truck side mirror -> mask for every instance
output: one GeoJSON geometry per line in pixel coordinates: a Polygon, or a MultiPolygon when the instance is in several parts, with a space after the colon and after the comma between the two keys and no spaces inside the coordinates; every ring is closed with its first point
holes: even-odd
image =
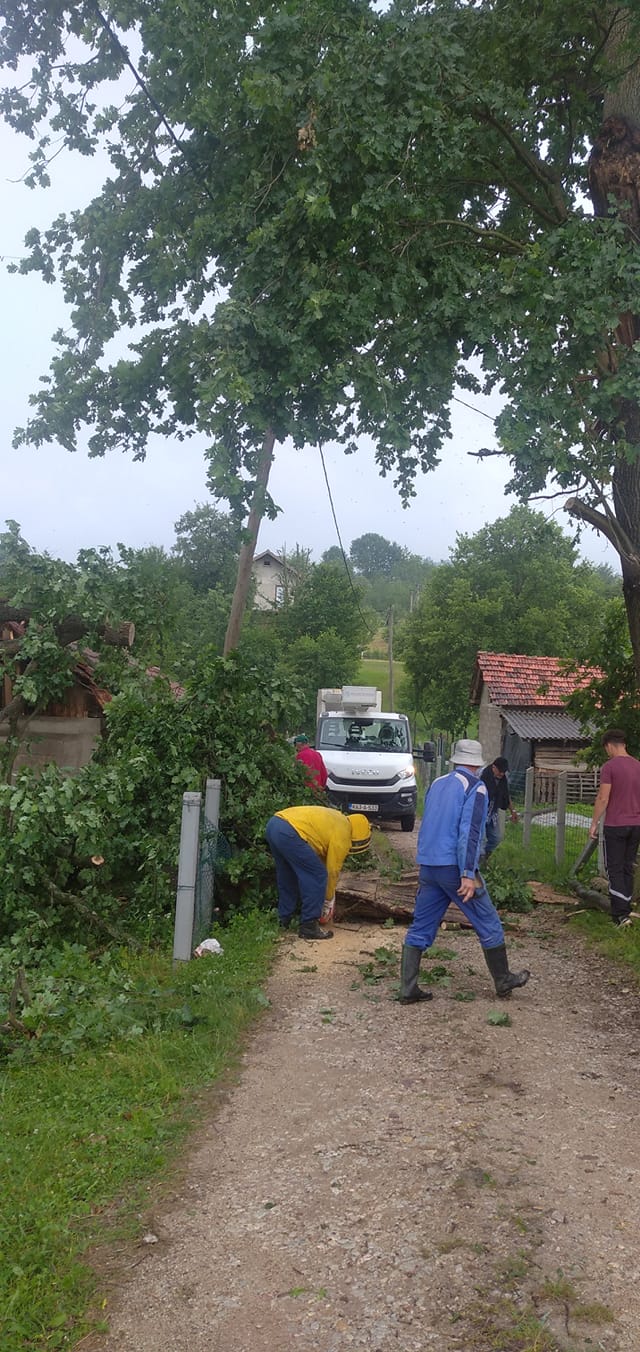
{"type": "Polygon", "coordinates": [[[423,749],[423,758],[426,763],[433,763],[435,760],[435,744],[432,742],[425,742],[423,749]]]}

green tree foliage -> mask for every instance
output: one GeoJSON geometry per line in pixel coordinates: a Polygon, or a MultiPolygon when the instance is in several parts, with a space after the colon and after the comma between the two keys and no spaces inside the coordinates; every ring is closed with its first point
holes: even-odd
{"type": "Polygon", "coordinates": [[[588,564],[578,562],[575,547],[557,525],[525,507],[515,507],[508,516],[470,536],[459,536],[449,562],[435,568],[424,589],[418,607],[407,623],[402,649],[406,669],[412,684],[412,705],[422,710],[432,722],[454,733],[465,726],[469,715],[469,693],[476,652],[483,649],[500,652],[568,657],[578,652],[587,635],[597,628],[602,605],[611,594],[611,581],[588,564]]]}
{"type": "Polygon", "coordinates": [[[405,552],[401,546],[388,540],[376,533],[368,533],[352,541],[350,548],[350,559],[354,571],[369,580],[380,577],[391,578],[405,556],[405,552]]]}
{"type": "Polygon", "coordinates": [[[342,570],[330,564],[320,564],[315,566],[297,588],[290,606],[281,613],[281,630],[286,641],[290,642],[301,637],[318,638],[321,634],[332,631],[339,636],[354,659],[358,656],[370,630],[369,621],[362,608],[362,593],[357,584],[351,589],[342,570]]]}
{"type": "MultiPolygon", "coordinates": [[[[92,455],[123,444],[144,457],[150,431],[181,438],[197,428],[211,439],[211,484],[240,511],[249,500],[263,441],[290,436],[297,447],[333,440],[353,450],[361,433],[373,436],[382,470],[393,471],[405,496],[417,467],[432,466],[439,438],[449,427],[446,403],[453,377],[435,354],[395,332],[394,320],[415,293],[413,267],[402,267],[389,292],[383,277],[393,239],[371,228],[371,131],[343,102],[345,72],[358,59],[363,85],[348,96],[353,112],[375,88],[375,121],[385,109],[389,76],[367,77],[381,32],[381,20],[364,0],[319,0],[282,9],[224,3],[213,12],[199,0],[149,5],[146,1],[64,4],[53,9],[43,0],[23,0],[6,19],[0,39],[0,62],[13,68],[21,56],[34,59],[32,100],[28,82],[6,89],[0,107],[11,124],[36,140],[30,179],[48,183],[49,149],[48,117],[64,142],[86,155],[105,145],[113,170],[100,195],[83,211],[59,217],[50,231],[30,231],[23,271],[38,270],[48,281],[58,274],[73,314],[74,332],[60,335],[50,383],[35,398],[35,412],[24,435],[36,444],[52,437],[72,450],[86,424],[92,455]],[[131,70],[126,45],[137,52],[141,78],[122,106],[101,107],[96,92],[131,70]],[[111,360],[106,347],[116,332],[134,327],[140,318],[146,327],[126,356],[111,360]],[[440,370],[437,399],[425,386],[436,368],[440,370]]],[[[405,130],[376,127],[382,158],[395,157],[405,130]]]]}
{"type": "Polygon", "coordinates": [[[60,278],[73,315],[24,436],[37,443],[54,438],[72,449],[86,424],[93,455],[122,444],[143,456],[150,430],[178,437],[198,428],[210,437],[211,483],[236,506],[245,504],[264,439],[290,435],[297,447],[333,439],[351,450],[362,433],[371,436],[382,473],[392,472],[406,499],[417,471],[432,467],[450,431],[449,401],[454,389],[500,391],[507,402],[497,424],[499,446],[513,464],[513,487],[526,498],[549,480],[573,494],[572,511],[608,536],[621,556],[636,669],[640,672],[640,483],[638,178],[640,13],[634,0],[595,5],[592,0],[477,0],[399,0],[384,7],[357,0],[307,0],[284,7],[224,2],[213,11],[200,0],[61,3],[18,0],[4,16],[0,60],[12,69],[23,56],[34,61],[33,78],[8,86],[0,107],[13,126],[36,138],[31,178],[47,182],[51,141],[36,139],[49,116],[57,136],[85,154],[105,143],[113,174],[94,203],[29,236],[23,270],[60,278]],[[101,107],[100,86],[127,72],[126,42],[139,54],[140,80],[120,106],[101,107]],[[144,326],[126,357],[110,359],[109,342],[142,319],[144,326]]]}
{"type": "Polygon", "coordinates": [[[593,741],[589,756],[592,763],[601,764],[606,759],[601,742],[601,735],[607,727],[620,727],[626,732],[630,754],[640,756],[640,708],[638,702],[633,653],[622,598],[618,597],[607,602],[599,611],[596,624],[588,638],[578,649],[578,660],[568,668],[580,676],[580,684],[568,702],[568,710],[587,727],[593,731],[593,741]],[[586,667],[597,673],[585,683],[580,670],[586,667]]]}
{"type": "Polygon", "coordinates": [[[324,551],[321,557],[321,562],[334,565],[340,567],[344,567],[344,562],[341,548],[337,545],[333,545],[324,551]]]}
{"type": "Polygon", "coordinates": [[[228,515],[217,510],[209,504],[200,504],[192,511],[186,512],[175,524],[176,541],[171,554],[183,564],[186,577],[197,594],[204,594],[217,588],[230,594],[234,586],[240,543],[240,533],[237,526],[228,515]]]}
{"type": "Polygon", "coordinates": [[[13,785],[0,786],[0,867],[3,878],[0,937],[30,927],[35,943],[54,937],[111,933],[114,927],[128,933],[159,931],[167,921],[174,901],[182,793],[201,788],[208,774],[222,779],[221,829],[234,850],[218,886],[218,904],[225,910],[273,902],[272,871],[263,836],[266,818],[287,803],[307,800],[304,778],[280,730],[298,721],[301,695],[283,675],[271,678],[237,655],[224,661],[205,649],[181,699],[174,696],[165,680],[134,673],[106,709],[107,735],[92,762],[71,779],[51,765],[41,774],[23,769],[13,785]],[[105,860],[97,866],[91,857],[105,860]]]}
{"type": "Polygon", "coordinates": [[[294,682],[303,694],[299,720],[310,736],[314,735],[317,689],[324,686],[337,686],[354,680],[359,666],[362,648],[375,626],[375,618],[363,609],[362,586],[358,582],[352,591],[343,569],[322,563],[311,566],[297,581],[291,599],[286,599],[283,607],[271,613],[255,611],[245,625],[239,650],[272,676],[278,672],[294,682]]]}

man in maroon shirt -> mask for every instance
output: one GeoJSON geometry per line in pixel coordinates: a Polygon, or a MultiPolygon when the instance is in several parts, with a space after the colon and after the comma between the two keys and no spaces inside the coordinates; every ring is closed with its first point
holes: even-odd
{"type": "Polygon", "coordinates": [[[608,760],[601,769],[599,790],[595,802],[589,835],[593,838],[597,838],[599,822],[604,813],[604,836],[605,862],[609,886],[609,896],[612,920],[619,926],[630,926],[634,883],[634,869],[640,841],[640,762],[626,751],[626,735],[621,729],[609,729],[603,735],[602,741],[608,760]]]}
{"type": "Polygon", "coordinates": [[[310,746],[308,738],[305,734],[300,734],[294,737],[294,743],[296,750],[296,759],[300,761],[305,765],[307,782],[320,792],[324,791],[328,776],[324,761],[320,753],[310,746]]]}

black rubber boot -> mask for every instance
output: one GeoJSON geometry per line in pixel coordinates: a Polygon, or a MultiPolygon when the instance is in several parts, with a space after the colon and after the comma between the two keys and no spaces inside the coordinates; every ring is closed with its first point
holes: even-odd
{"type": "Polygon", "coordinates": [[[298,931],[299,937],[306,940],[320,940],[331,939],[334,931],[321,927],[317,920],[300,923],[298,931]]]}
{"type": "Polygon", "coordinates": [[[401,981],[398,1001],[402,1004],[412,1004],[433,999],[432,993],[419,987],[418,980],[422,950],[413,946],[404,944],[402,949],[400,977],[401,981]]]}
{"type": "Polygon", "coordinates": [[[510,996],[513,989],[524,986],[529,981],[530,973],[528,968],[516,973],[510,971],[506,951],[506,946],[503,944],[496,947],[483,950],[486,962],[494,982],[496,993],[499,998],[506,998],[510,996]]]}

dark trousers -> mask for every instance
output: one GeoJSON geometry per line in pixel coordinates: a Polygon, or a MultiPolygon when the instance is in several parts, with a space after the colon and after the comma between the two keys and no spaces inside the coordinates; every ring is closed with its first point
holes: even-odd
{"type": "Polygon", "coordinates": [[[289,921],[295,913],[300,899],[301,910],[300,919],[303,924],[316,919],[320,916],[325,898],[328,874],[323,861],[313,849],[285,819],[274,816],[268,821],[265,834],[267,842],[275,863],[278,894],[278,912],[280,920],[289,921]]]}
{"type": "Polygon", "coordinates": [[[629,915],[632,905],[634,878],[634,869],[640,841],[640,826],[604,826],[604,845],[605,863],[609,887],[611,914],[614,920],[619,920],[629,915]]]}

